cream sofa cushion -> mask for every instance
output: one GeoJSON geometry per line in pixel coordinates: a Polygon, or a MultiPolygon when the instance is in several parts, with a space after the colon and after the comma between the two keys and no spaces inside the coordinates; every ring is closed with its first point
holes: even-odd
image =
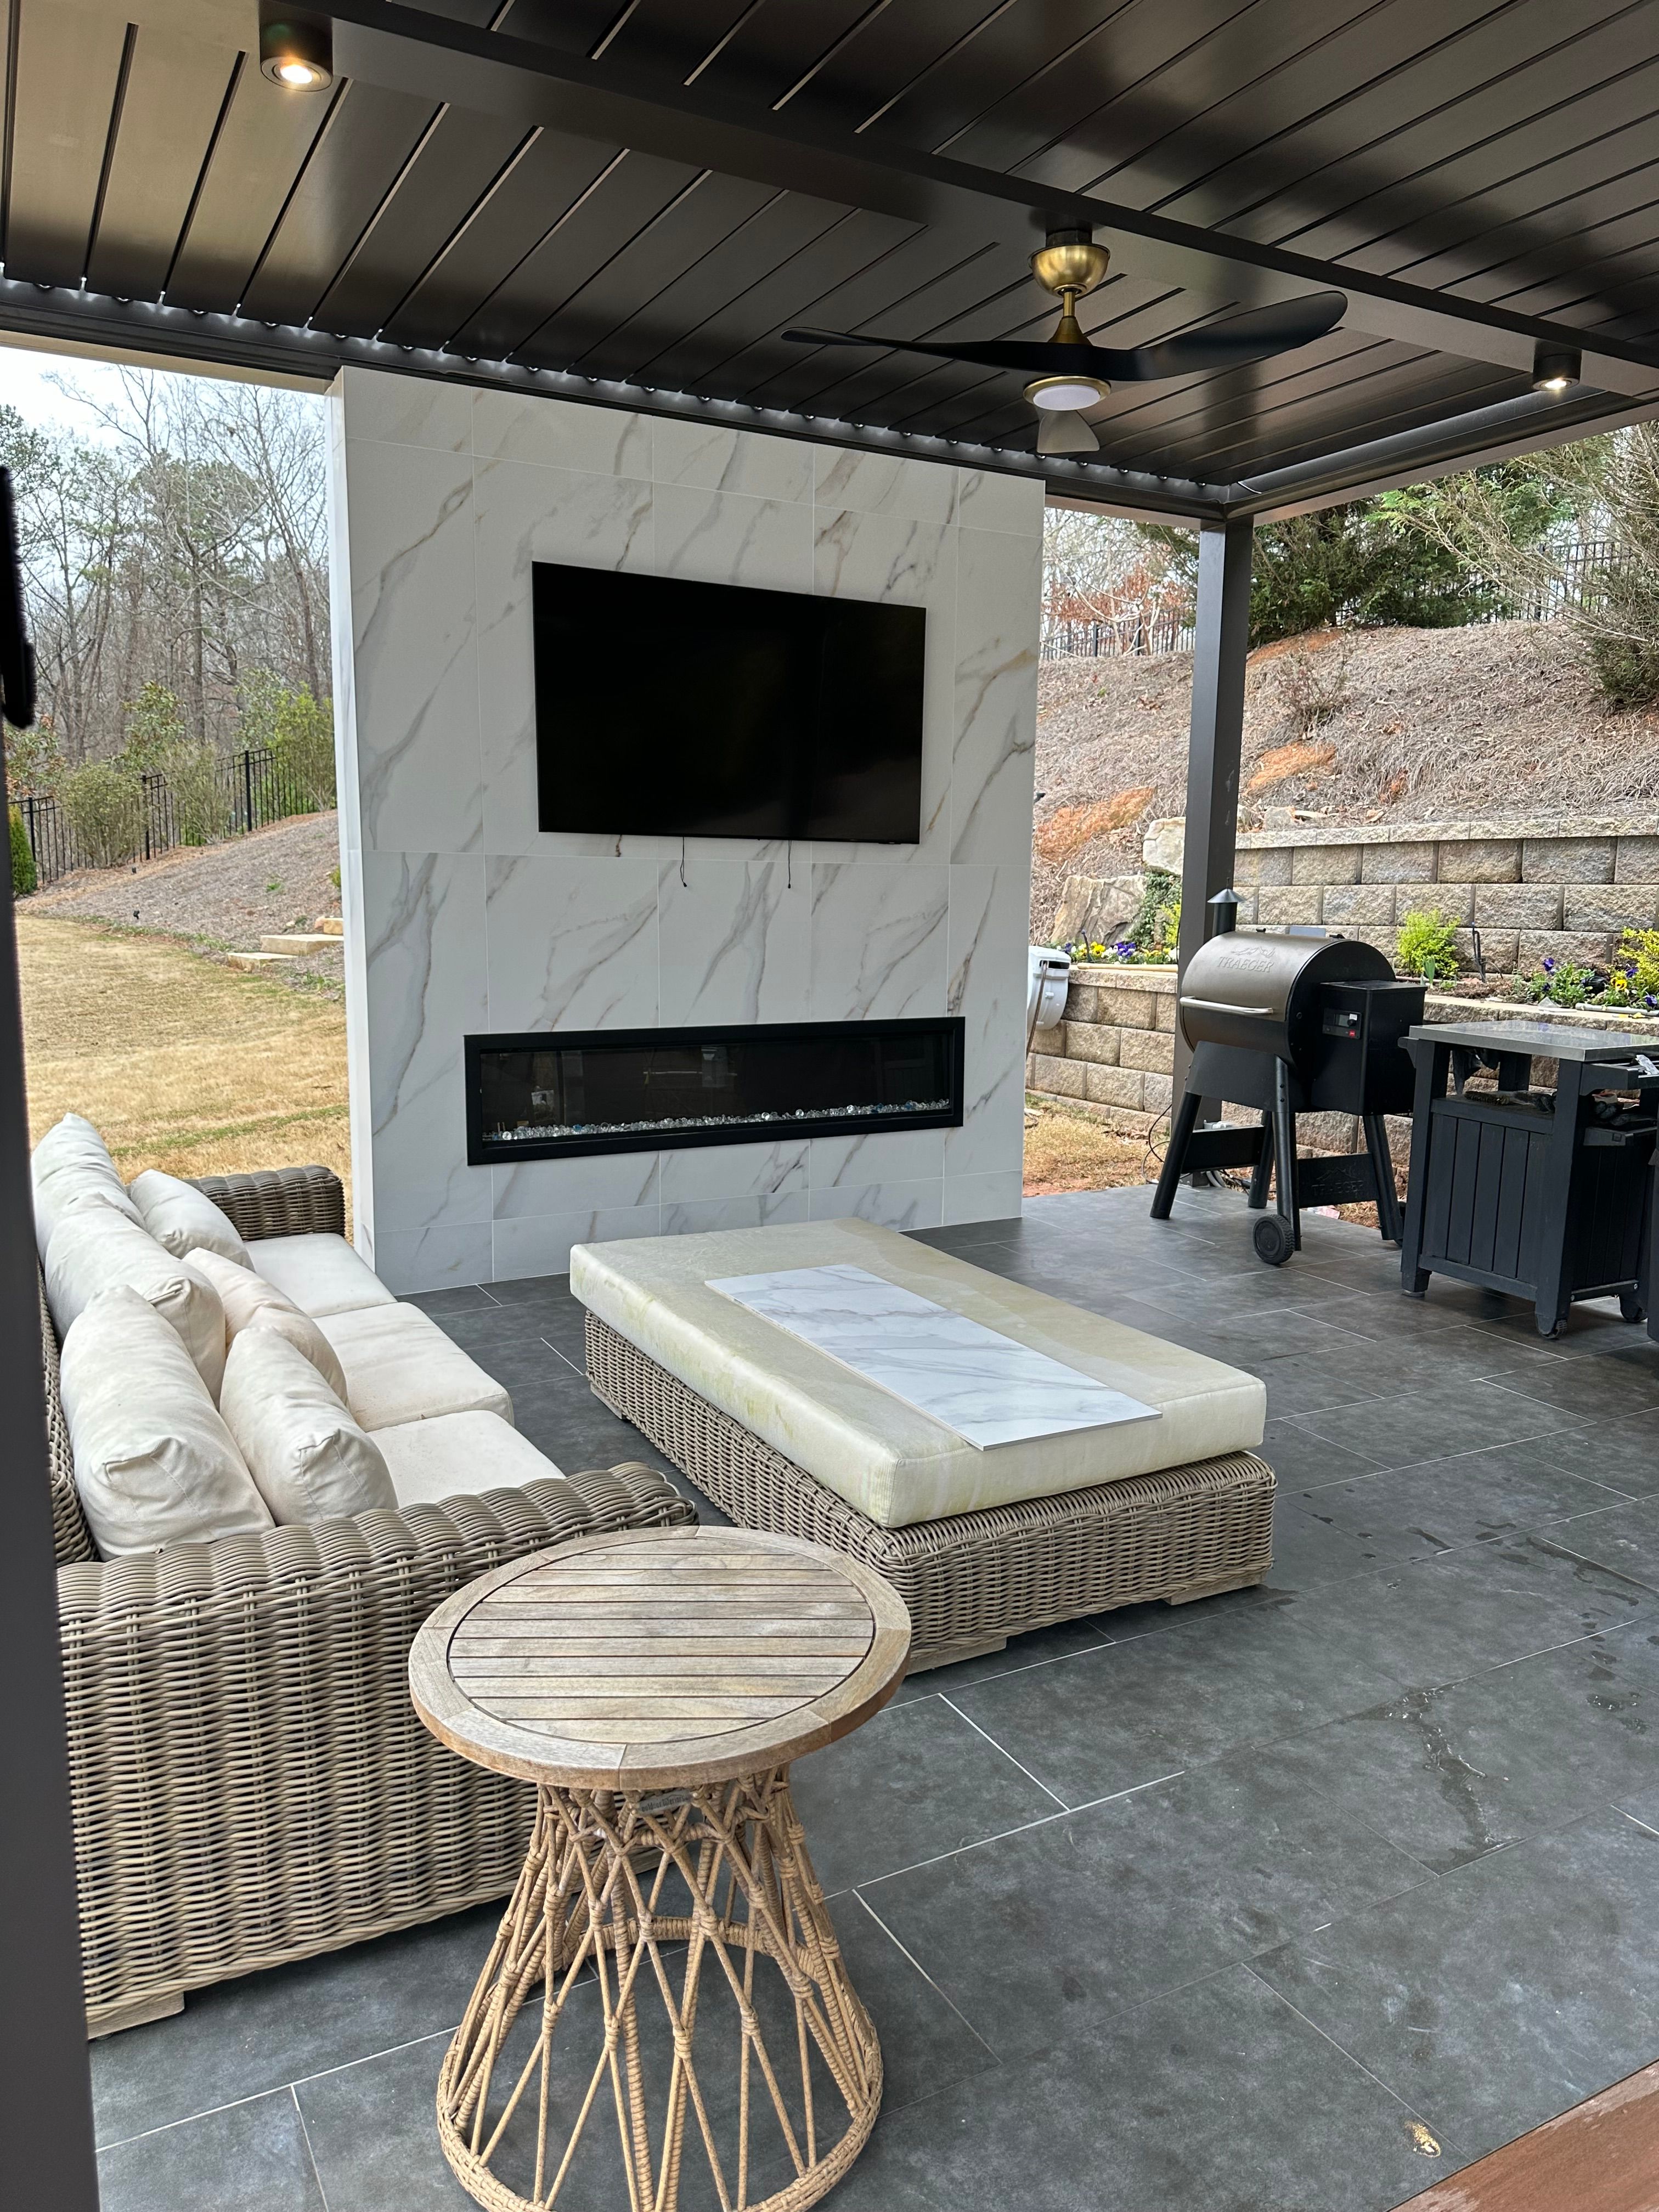
{"type": "Polygon", "coordinates": [[[314,1317],[396,1303],[392,1295],[344,1238],[329,1232],[257,1239],[248,1255],[255,1271],[282,1291],[300,1310],[314,1317]]]}
{"type": "Polygon", "coordinates": [[[579,1246],[571,1254],[571,1289],[585,1305],[665,1368],[880,1525],[900,1526],[1101,1484],[1255,1447],[1262,1438],[1267,1392],[1257,1377],[986,1272],[892,1231],[851,1219],[579,1246]],[[1159,1409],[1161,1418],[975,1449],[947,1427],[820,1351],[706,1286],[711,1278],[840,1263],[855,1264],[1159,1409]]]}
{"type": "Polygon", "coordinates": [[[216,1204],[192,1184],[153,1169],[141,1173],[131,1183],[129,1193],[149,1233],[168,1251],[183,1258],[197,1249],[216,1254],[246,1268],[252,1265],[246,1248],[233,1223],[216,1204]]]}
{"type": "Polygon", "coordinates": [[[215,1401],[218,1395],[225,1358],[225,1322],[222,1302],[214,1286],[182,1260],[165,1251],[143,1228],[109,1205],[90,1204],[76,1207],[59,1219],[47,1249],[46,1275],[48,1304],[61,1340],[82,1312],[101,1292],[122,1284],[137,1291],[173,1326],[215,1401]]]}
{"type": "Polygon", "coordinates": [[[99,1553],[107,1559],[267,1529],[273,1522],[245,1462],[176,1331],[149,1301],[131,1287],[118,1286],[93,1297],[70,1328],[62,1349],[61,1398],[73,1450],[77,1489],[99,1553]]]}
{"type": "Polygon", "coordinates": [[[220,1409],[263,1499],[278,1525],[314,1522],[396,1507],[397,1497],[385,1459],[301,1350],[273,1328],[256,1325],[237,1333],[228,1351],[220,1409]]]}
{"type": "Polygon", "coordinates": [[[37,1247],[43,1265],[54,1227],[65,1212],[91,1199],[100,1199],[137,1224],[143,1220],[137,1206],[130,1196],[98,1130],[82,1115],[69,1113],[47,1132],[34,1149],[31,1162],[37,1247]]]}
{"type": "Polygon", "coordinates": [[[303,1313],[279,1290],[246,1266],[238,1265],[210,1250],[194,1249],[185,1254],[186,1261],[217,1289],[224,1309],[227,1349],[241,1331],[255,1325],[276,1331],[301,1351],[338,1399],[345,1400],[348,1388],[337,1354],[313,1320],[303,1313]]]}
{"type": "Polygon", "coordinates": [[[347,1382],[346,1403],[364,1428],[372,1432],[396,1425],[470,1411],[489,1412],[511,1423],[513,1415],[510,1395],[419,1309],[393,1302],[319,1318],[319,1326],[337,1352],[347,1382]]]}
{"type": "Polygon", "coordinates": [[[439,1504],[450,1498],[521,1487],[535,1480],[565,1480],[560,1468],[496,1413],[471,1410],[379,1429],[373,1438],[384,1457],[400,1508],[416,1504],[439,1504]]]}

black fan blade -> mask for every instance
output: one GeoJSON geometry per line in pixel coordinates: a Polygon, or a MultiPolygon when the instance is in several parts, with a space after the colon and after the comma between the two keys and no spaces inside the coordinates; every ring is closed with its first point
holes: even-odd
{"type": "Polygon", "coordinates": [[[1078,374],[1114,383],[1145,381],[1241,365],[1304,345],[1334,328],[1346,309],[1346,298],[1338,291],[1326,291],[1262,308],[1146,347],[1130,349],[1050,342],[1006,342],[948,346],[889,336],[843,334],[812,329],[789,329],[781,334],[787,342],[905,350],[945,361],[1012,370],[1030,377],[1078,374]]]}
{"type": "Polygon", "coordinates": [[[0,706],[7,720],[18,729],[29,727],[35,717],[35,673],[33,651],[27,635],[12,482],[9,470],[0,466],[0,706]]]}
{"type": "Polygon", "coordinates": [[[1109,356],[1115,365],[1105,373],[1114,380],[1145,381],[1241,366],[1306,345],[1334,329],[1347,309],[1346,295],[1334,289],[1277,303],[1146,346],[1109,356]]]}

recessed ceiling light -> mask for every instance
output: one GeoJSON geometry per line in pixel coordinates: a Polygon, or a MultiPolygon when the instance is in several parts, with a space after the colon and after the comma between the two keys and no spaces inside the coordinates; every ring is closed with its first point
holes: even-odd
{"type": "Polygon", "coordinates": [[[300,90],[322,88],[333,82],[332,21],[307,10],[283,7],[279,0],[259,0],[259,55],[261,72],[270,81],[287,88],[300,90]]]}
{"type": "Polygon", "coordinates": [[[1559,396],[1580,382],[1582,374],[1582,355],[1578,349],[1539,341],[1534,349],[1532,384],[1534,390],[1559,396]]]}

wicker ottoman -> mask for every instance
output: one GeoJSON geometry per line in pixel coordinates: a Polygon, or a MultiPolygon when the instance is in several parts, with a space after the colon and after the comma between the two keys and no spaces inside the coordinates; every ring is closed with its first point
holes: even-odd
{"type": "Polygon", "coordinates": [[[645,1435],[739,1527],[807,1539],[847,1554],[878,1571],[902,1596],[912,1619],[911,1672],[1001,1649],[1010,1636],[1124,1605],[1157,1600],[1175,1605],[1261,1581],[1270,1564],[1274,1474],[1260,1458],[1246,1451],[1071,1492],[889,1528],[870,1519],[684,1383],[591,1311],[586,1317],[587,1371],[594,1393],[645,1435]]]}

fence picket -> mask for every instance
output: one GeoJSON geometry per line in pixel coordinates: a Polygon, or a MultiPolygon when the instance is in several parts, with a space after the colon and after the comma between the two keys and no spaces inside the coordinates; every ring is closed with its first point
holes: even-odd
{"type": "MultiPolygon", "coordinates": [[[[299,790],[285,774],[275,749],[261,746],[228,756],[217,765],[222,817],[234,836],[310,810],[310,795],[299,790]]],[[[25,796],[16,799],[34,862],[38,885],[43,887],[80,867],[92,864],[79,846],[59,801],[48,796],[25,796]]],[[[141,779],[143,799],[142,854],[147,860],[186,842],[179,834],[177,802],[164,773],[145,773],[141,779]]]]}

